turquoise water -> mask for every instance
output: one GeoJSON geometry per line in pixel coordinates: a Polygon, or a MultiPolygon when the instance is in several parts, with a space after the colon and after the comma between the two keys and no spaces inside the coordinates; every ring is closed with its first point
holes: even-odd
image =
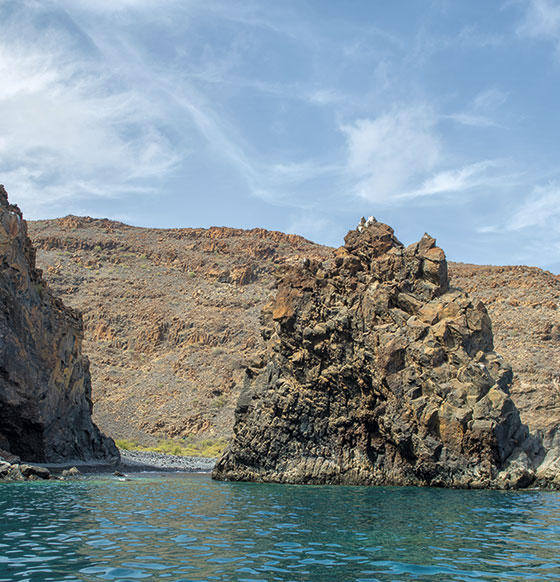
{"type": "Polygon", "coordinates": [[[124,483],[112,477],[92,478],[84,481],[0,484],[0,582],[53,581],[289,581],[435,581],[560,580],[560,493],[551,492],[509,492],[400,488],[289,486],[212,482],[207,475],[139,475],[124,483]]]}

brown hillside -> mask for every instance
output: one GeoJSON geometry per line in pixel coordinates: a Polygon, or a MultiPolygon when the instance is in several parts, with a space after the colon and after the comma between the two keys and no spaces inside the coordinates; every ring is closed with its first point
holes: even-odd
{"type": "Polygon", "coordinates": [[[275,283],[274,273],[282,266],[309,256],[330,256],[330,249],[312,243],[298,236],[257,229],[249,231],[226,228],[162,230],[132,227],[108,220],[70,216],[60,219],[30,223],[30,234],[38,250],[38,264],[52,288],[71,306],[83,312],[85,331],[84,351],[90,356],[93,382],[94,418],[107,434],[149,444],[162,437],[197,435],[201,437],[228,437],[232,429],[234,408],[244,364],[261,344],[258,319],[261,308],[270,295],[275,283]]]}
{"type": "Polygon", "coordinates": [[[518,266],[481,266],[451,262],[449,270],[452,283],[482,300],[487,307],[493,323],[495,350],[502,355],[514,370],[514,382],[512,388],[512,396],[521,413],[521,419],[533,429],[542,430],[545,435],[550,434],[560,426],[560,277],[534,267],[518,266]]]}
{"type": "MultiPolygon", "coordinates": [[[[84,351],[90,356],[93,381],[94,419],[103,430],[115,438],[132,438],[147,444],[163,436],[230,436],[233,422],[233,412],[245,363],[264,347],[259,332],[259,313],[274,291],[276,270],[307,257],[323,260],[332,257],[332,249],[315,244],[297,236],[257,229],[249,231],[225,228],[160,230],[131,227],[114,221],[73,217],[29,223],[30,236],[38,249],[37,265],[45,271],[45,278],[66,303],[83,312],[85,327],[84,351]]],[[[560,423],[560,278],[534,267],[491,267],[450,263],[451,283],[485,302],[493,322],[496,349],[513,367],[516,377],[512,393],[526,423],[547,432],[560,423]]]]}

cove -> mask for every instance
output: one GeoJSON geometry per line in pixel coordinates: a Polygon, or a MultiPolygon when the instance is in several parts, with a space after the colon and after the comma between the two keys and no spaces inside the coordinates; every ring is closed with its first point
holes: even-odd
{"type": "Polygon", "coordinates": [[[544,491],[493,491],[420,488],[279,485],[212,481],[207,474],[141,474],[124,481],[108,476],[93,476],[78,481],[0,484],[0,582],[189,581],[289,582],[352,581],[360,582],[437,581],[560,580],[560,493],[544,491]]]}

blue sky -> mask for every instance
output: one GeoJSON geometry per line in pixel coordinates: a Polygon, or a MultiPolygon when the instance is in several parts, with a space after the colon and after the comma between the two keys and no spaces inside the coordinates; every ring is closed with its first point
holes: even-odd
{"type": "Polygon", "coordinates": [[[363,214],[389,223],[406,245],[428,232],[437,238],[450,260],[497,264],[529,264],[560,272],[560,0],[391,0],[259,0],[0,0],[0,180],[30,220],[76,214],[111,218],[142,226],[173,227],[222,225],[249,228],[256,226],[301,234],[318,242],[337,246],[363,214]]]}

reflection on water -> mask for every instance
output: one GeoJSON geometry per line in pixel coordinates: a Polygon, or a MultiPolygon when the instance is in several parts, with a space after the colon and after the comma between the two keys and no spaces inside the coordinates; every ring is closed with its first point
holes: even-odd
{"type": "Polygon", "coordinates": [[[342,582],[431,581],[560,580],[560,494],[549,492],[510,492],[401,488],[289,486],[212,482],[206,474],[136,476],[126,483],[109,477],[70,482],[0,484],[0,582],[123,581],[332,581],[342,582]]]}

